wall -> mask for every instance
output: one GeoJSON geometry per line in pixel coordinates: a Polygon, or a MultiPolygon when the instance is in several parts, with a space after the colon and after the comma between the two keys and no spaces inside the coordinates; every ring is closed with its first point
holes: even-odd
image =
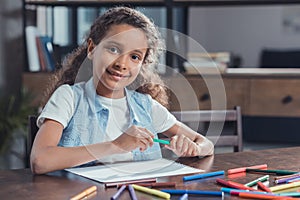
{"type": "MultiPolygon", "coordinates": [[[[0,38],[0,99],[9,95],[14,94],[19,94],[21,83],[21,78],[24,65],[24,49],[23,32],[22,9],[22,0],[1,0],[0,13],[0,23],[1,27],[0,38]]],[[[0,169],[15,168],[20,168],[24,167],[22,157],[21,159],[13,155],[13,153],[8,153],[0,154],[0,169]]],[[[18,140],[14,140],[13,146],[13,150],[21,154],[24,149],[24,139],[18,140]]],[[[1,132],[0,138],[3,142],[3,132],[1,132]]],[[[5,105],[0,105],[1,108],[7,108],[7,105],[3,104],[5,105]]],[[[0,115],[2,116],[5,114],[1,111],[0,115]]],[[[0,121],[0,125],[3,125],[3,121],[0,121]]]]}
{"type": "Polygon", "coordinates": [[[21,76],[24,64],[24,45],[22,32],[23,28],[22,13],[22,0],[1,0],[0,13],[1,34],[0,35],[0,96],[9,94],[14,93],[18,93],[20,88],[21,82],[21,76]]]}
{"type": "MultiPolygon", "coordinates": [[[[190,36],[196,40],[208,51],[232,51],[230,52],[241,54],[243,58],[243,66],[250,67],[256,67],[259,63],[259,53],[263,47],[284,48],[300,48],[300,34],[285,33],[282,24],[282,14],[292,7],[295,8],[295,5],[285,6],[275,5],[277,6],[234,6],[212,7],[194,7],[190,9],[189,16],[189,30],[190,36]]],[[[191,51],[196,48],[189,46],[191,51]]]]}

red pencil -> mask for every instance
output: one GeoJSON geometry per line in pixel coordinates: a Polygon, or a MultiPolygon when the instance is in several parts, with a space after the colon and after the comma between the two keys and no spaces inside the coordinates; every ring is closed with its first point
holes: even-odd
{"type": "Polygon", "coordinates": [[[264,191],[272,193],[272,191],[266,186],[261,182],[259,182],[261,181],[257,182],[258,189],[260,189],[264,191]]]}
{"type": "Polygon", "coordinates": [[[216,180],[217,184],[218,183],[228,187],[233,188],[244,190],[257,191],[257,190],[250,187],[248,187],[242,184],[236,182],[230,181],[226,181],[222,179],[218,178],[216,180]]]}
{"type": "Polygon", "coordinates": [[[161,187],[175,187],[176,185],[176,183],[174,182],[157,182],[155,183],[138,183],[135,185],[139,185],[141,186],[154,188],[161,187]]]}
{"type": "Polygon", "coordinates": [[[261,164],[263,165],[258,165],[247,167],[242,167],[238,168],[230,169],[227,171],[227,174],[231,174],[235,173],[246,172],[246,170],[247,168],[250,169],[263,169],[267,168],[267,164],[261,164]]]}

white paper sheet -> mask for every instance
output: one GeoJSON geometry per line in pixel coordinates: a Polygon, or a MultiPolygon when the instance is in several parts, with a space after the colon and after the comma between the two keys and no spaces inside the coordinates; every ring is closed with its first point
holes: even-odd
{"type": "Polygon", "coordinates": [[[203,172],[205,170],[193,168],[173,161],[162,158],[163,159],[151,160],[147,161],[125,162],[113,164],[108,164],[90,167],[78,168],[70,168],[65,170],[81,176],[104,183],[117,182],[134,180],[160,177],[186,174],[203,172]]]}

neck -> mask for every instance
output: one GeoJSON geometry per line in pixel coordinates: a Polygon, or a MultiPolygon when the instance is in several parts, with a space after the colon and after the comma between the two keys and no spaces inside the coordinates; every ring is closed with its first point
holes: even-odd
{"type": "Polygon", "coordinates": [[[125,89],[121,89],[115,90],[110,89],[103,86],[99,80],[97,87],[96,88],[96,93],[101,96],[108,98],[116,99],[123,98],[125,95],[125,89]]]}

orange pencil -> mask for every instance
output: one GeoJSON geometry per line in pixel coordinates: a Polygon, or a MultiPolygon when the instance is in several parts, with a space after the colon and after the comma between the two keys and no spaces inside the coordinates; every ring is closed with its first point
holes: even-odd
{"type": "Polygon", "coordinates": [[[246,170],[247,168],[250,169],[263,169],[267,168],[267,164],[261,164],[263,165],[258,165],[247,167],[242,167],[238,168],[230,169],[227,171],[227,174],[232,174],[237,173],[246,172],[246,170]]]}
{"type": "Polygon", "coordinates": [[[289,198],[287,199],[293,199],[291,198],[280,196],[275,196],[271,194],[258,194],[243,192],[242,192],[238,193],[238,195],[239,197],[257,199],[285,199],[289,198]]]}
{"type": "Polygon", "coordinates": [[[70,198],[72,199],[69,200],[77,200],[82,199],[88,196],[89,195],[90,195],[96,192],[97,191],[97,187],[96,186],[92,186],[90,187],[76,195],[70,198]]]}

